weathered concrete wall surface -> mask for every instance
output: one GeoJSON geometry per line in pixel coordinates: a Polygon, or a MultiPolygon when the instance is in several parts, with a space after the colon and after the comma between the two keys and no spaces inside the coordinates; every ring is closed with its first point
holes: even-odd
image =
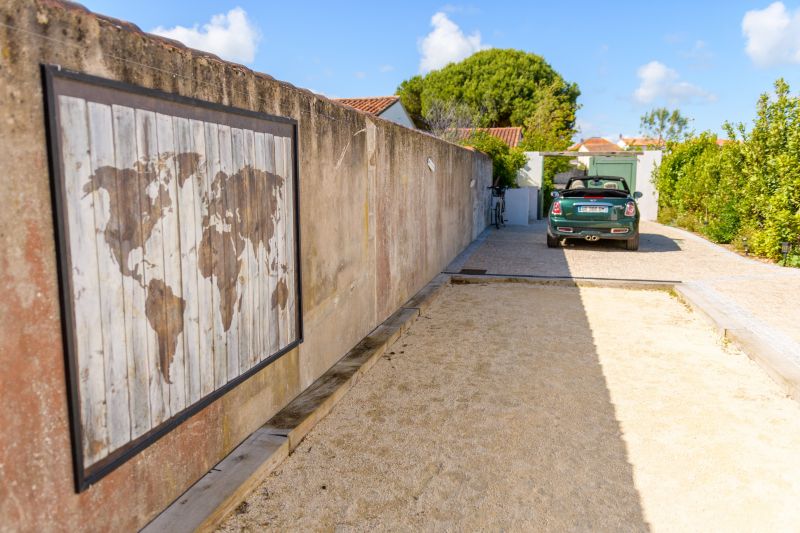
{"type": "Polygon", "coordinates": [[[0,212],[0,387],[3,397],[0,421],[0,530],[132,530],[145,524],[248,435],[318,377],[359,340],[427,282],[484,229],[492,164],[485,156],[360,113],[271,78],[141,32],[131,25],[91,14],[77,6],[50,1],[6,0],[0,9],[0,126],[2,208],[0,212]],[[203,410],[86,491],[76,495],[74,488],[49,171],[40,63],[51,64],[128,83],[299,120],[301,232],[305,342],[203,410]],[[435,163],[435,170],[428,169],[428,157],[435,163]]]}

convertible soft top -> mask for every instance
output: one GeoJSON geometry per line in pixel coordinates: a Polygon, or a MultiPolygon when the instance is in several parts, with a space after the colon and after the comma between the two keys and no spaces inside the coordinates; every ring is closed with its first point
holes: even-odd
{"type": "Polygon", "coordinates": [[[579,176],[570,178],[566,185],[565,189],[569,189],[573,188],[573,183],[580,182],[584,185],[579,188],[594,188],[601,189],[606,187],[596,187],[586,186],[587,183],[594,182],[615,182],[620,183],[625,191],[629,192],[630,190],[626,181],[624,178],[616,176],[579,176]]]}

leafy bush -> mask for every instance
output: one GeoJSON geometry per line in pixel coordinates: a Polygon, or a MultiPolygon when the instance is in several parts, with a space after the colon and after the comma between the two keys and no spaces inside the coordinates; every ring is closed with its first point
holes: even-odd
{"type": "Polygon", "coordinates": [[[517,172],[526,164],[526,158],[523,152],[516,148],[511,148],[504,142],[498,138],[491,135],[486,132],[478,131],[462,142],[464,145],[471,146],[480,151],[486,154],[492,159],[493,165],[493,183],[496,185],[503,185],[509,187],[516,187],[516,182],[517,172]]]}
{"type": "Polygon", "coordinates": [[[741,250],[746,239],[752,253],[775,259],[780,258],[780,242],[787,241],[797,243],[800,236],[800,98],[791,95],[788,84],[780,78],[775,84],[775,95],[762,95],[758,101],[756,118],[749,132],[743,124],[725,124],[725,130],[733,142],[718,146],[714,134],[703,133],[678,143],[669,143],[662,165],[654,174],[654,181],[659,192],[659,221],[673,223],[704,234],[715,242],[732,243],[741,250]]]}

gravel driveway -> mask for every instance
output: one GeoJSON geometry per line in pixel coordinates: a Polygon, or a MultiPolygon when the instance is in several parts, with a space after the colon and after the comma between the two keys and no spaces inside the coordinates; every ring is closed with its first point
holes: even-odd
{"type": "Polygon", "coordinates": [[[448,286],[430,308],[280,466],[223,526],[223,531],[300,530],[440,530],[743,531],[791,531],[800,523],[800,404],[790,400],[741,352],[720,344],[707,325],[666,292],[597,288],[574,288],[492,283],[448,286]]]}

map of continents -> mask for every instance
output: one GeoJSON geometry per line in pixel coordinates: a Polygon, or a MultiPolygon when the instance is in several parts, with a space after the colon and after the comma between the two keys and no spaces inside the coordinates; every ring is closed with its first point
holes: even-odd
{"type": "MultiPolygon", "coordinates": [[[[145,311],[149,324],[157,334],[160,370],[166,382],[171,383],[169,370],[184,323],[185,300],[174,293],[164,280],[154,277],[145,281],[143,262],[131,261],[132,253],[143,258],[145,245],[164,216],[175,208],[176,201],[171,195],[170,180],[177,179],[181,188],[187,179],[202,179],[203,173],[198,170],[203,161],[199,153],[166,153],[155,159],[137,161],[132,168],[99,167],[82,189],[87,195],[103,190],[108,194],[110,218],[103,231],[103,237],[122,275],[132,278],[144,288],[146,293],[145,311]],[[117,183],[139,184],[135,186],[119,187],[117,183]]],[[[219,310],[225,332],[229,329],[241,296],[237,290],[237,281],[242,269],[242,255],[248,242],[255,251],[262,246],[270,256],[270,240],[274,237],[279,195],[284,179],[276,174],[248,166],[230,175],[220,171],[214,175],[210,191],[202,196],[202,240],[197,251],[199,272],[204,278],[213,280],[219,292],[219,310]],[[242,216],[246,212],[258,216],[242,216]]],[[[284,278],[280,278],[272,295],[272,308],[286,307],[289,291],[284,278]]],[[[279,265],[274,261],[263,268],[277,269],[279,265]]]]}

